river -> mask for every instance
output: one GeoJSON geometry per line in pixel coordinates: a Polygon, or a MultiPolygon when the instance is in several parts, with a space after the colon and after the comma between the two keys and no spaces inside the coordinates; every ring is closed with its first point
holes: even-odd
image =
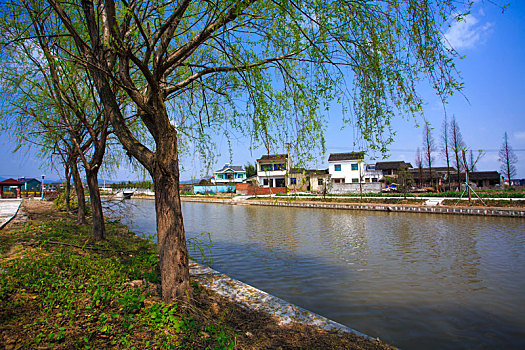
{"type": "MultiPolygon", "coordinates": [[[[183,202],[184,221],[187,237],[201,237],[202,232],[210,232],[213,243],[211,254],[216,270],[355,329],[405,349],[452,349],[475,348],[525,349],[525,228],[523,219],[471,216],[274,207],[248,206],[183,202]]],[[[154,201],[150,200],[131,200],[126,202],[126,218],[122,221],[138,233],[155,233],[154,201]]]]}

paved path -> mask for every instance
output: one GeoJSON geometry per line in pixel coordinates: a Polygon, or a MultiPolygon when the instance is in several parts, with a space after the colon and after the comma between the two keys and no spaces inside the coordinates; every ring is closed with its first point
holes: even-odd
{"type": "Polygon", "coordinates": [[[22,202],[22,199],[0,199],[0,229],[2,229],[9,221],[15,217],[22,202]]]}

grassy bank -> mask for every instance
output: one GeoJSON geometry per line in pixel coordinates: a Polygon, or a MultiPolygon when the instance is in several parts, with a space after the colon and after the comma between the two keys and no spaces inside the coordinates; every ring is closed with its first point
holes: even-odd
{"type": "Polygon", "coordinates": [[[349,334],[341,335],[302,325],[279,326],[270,316],[242,308],[193,283],[193,304],[175,303],[168,305],[161,302],[158,289],[157,250],[154,244],[138,238],[124,226],[110,221],[107,226],[108,238],[102,242],[92,242],[89,226],[79,226],[67,215],[56,211],[51,204],[25,200],[23,208],[28,220],[16,220],[0,233],[0,342],[6,349],[33,348],[69,349],[73,348],[96,349],[105,348],[168,349],[172,348],[193,349],[328,348],[384,349],[389,347],[378,342],[368,341],[349,334]]]}

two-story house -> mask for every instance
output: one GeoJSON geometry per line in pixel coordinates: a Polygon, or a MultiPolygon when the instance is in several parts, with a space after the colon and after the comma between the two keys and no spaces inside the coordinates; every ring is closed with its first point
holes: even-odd
{"type": "Polygon", "coordinates": [[[366,183],[376,183],[380,181],[383,175],[383,173],[381,170],[377,170],[374,164],[367,164],[364,168],[363,177],[363,181],[366,183]]]}
{"type": "Polygon", "coordinates": [[[264,155],[259,159],[257,159],[257,179],[260,186],[265,187],[286,187],[286,179],[292,167],[291,160],[287,154],[278,154],[274,155],[264,155]]]}
{"type": "Polygon", "coordinates": [[[350,152],[348,153],[331,153],[328,160],[329,166],[329,173],[333,183],[335,184],[342,183],[357,183],[364,182],[365,165],[364,160],[364,152],[350,152]]]}
{"type": "Polygon", "coordinates": [[[229,164],[225,164],[223,168],[214,172],[213,173],[213,178],[211,179],[214,184],[219,184],[240,183],[247,179],[246,178],[246,172],[242,166],[233,166],[229,164]]]}

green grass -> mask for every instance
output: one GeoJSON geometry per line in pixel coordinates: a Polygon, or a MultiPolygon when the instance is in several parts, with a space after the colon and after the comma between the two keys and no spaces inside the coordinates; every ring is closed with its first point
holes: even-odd
{"type": "MultiPolygon", "coordinates": [[[[107,224],[108,240],[96,244],[91,240],[89,227],[76,225],[69,219],[50,220],[39,223],[30,223],[15,232],[2,233],[0,243],[0,300],[1,306],[0,319],[11,340],[16,341],[17,348],[37,348],[41,347],[97,349],[110,347],[137,349],[160,348],[166,349],[177,348],[208,348],[229,349],[233,347],[235,334],[233,330],[219,321],[204,322],[179,304],[166,305],[160,301],[157,286],[159,279],[157,272],[157,250],[154,244],[136,237],[125,228],[115,222],[107,224]],[[136,287],[125,283],[135,280],[143,280],[142,286],[136,287]]],[[[195,293],[202,292],[195,288],[195,293]]]]}
{"type": "MultiPolygon", "coordinates": [[[[480,190],[475,192],[482,198],[525,198],[525,191],[499,190],[480,190]]],[[[457,191],[444,191],[446,192],[432,193],[420,193],[422,194],[407,193],[406,197],[410,197],[414,198],[421,197],[423,198],[428,197],[444,197],[459,198],[463,192],[457,191]]],[[[405,197],[405,194],[394,192],[389,192],[385,193],[363,193],[362,197],[405,197]]],[[[316,194],[297,194],[289,193],[287,194],[279,193],[275,196],[282,197],[310,197],[316,194]]],[[[327,194],[326,197],[361,197],[360,193],[346,193],[344,194],[327,194]]]]}

